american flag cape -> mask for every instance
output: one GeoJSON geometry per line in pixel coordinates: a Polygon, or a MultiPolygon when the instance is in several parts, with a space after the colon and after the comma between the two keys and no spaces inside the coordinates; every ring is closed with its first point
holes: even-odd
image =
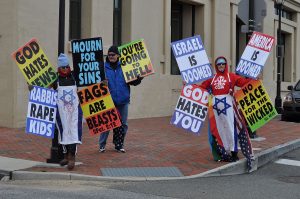
{"type": "MultiPolygon", "coordinates": [[[[238,140],[243,154],[246,157],[247,161],[247,168],[249,172],[252,168],[252,164],[254,155],[253,152],[251,143],[244,119],[240,112],[240,111],[237,106],[237,103],[233,99],[232,106],[233,104],[234,118],[234,132],[235,136],[234,137],[236,142],[238,138],[238,140]]],[[[208,136],[211,149],[214,160],[219,161],[229,161],[229,162],[233,161],[231,154],[229,154],[225,149],[222,140],[217,127],[216,120],[213,109],[212,100],[210,100],[208,110],[209,121],[208,132],[208,136]]]]}

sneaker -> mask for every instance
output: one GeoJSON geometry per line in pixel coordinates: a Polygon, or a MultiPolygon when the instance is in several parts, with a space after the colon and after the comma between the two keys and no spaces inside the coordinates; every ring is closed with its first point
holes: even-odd
{"type": "Polygon", "coordinates": [[[123,148],[120,149],[116,148],[115,149],[116,151],[120,153],[126,153],[125,149],[123,148]]]}
{"type": "Polygon", "coordinates": [[[104,153],[105,151],[105,147],[100,147],[99,151],[100,153],[104,153]]]}

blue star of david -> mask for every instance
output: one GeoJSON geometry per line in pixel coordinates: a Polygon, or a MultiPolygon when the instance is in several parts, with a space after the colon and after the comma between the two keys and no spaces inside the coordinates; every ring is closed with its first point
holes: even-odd
{"type": "Polygon", "coordinates": [[[63,90],[63,94],[60,98],[60,100],[62,100],[64,104],[64,106],[69,105],[67,104],[73,105],[73,104],[75,97],[73,94],[73,91],[71,90],[69,91],[63,90]]]}
{"type": "Polygon", "coordinates": [[[223,113],[225,115],[227,115],[227,109],[231,107],[231,105],[229,105],[226,101],[226,97],[220,99],[216,98],[215,99],[215,104],[213,105],[213,109],[214,109],[216,110],[218,115],[222,114],[223,113]],[[222,110],[217,107],[219,106],[216,106],[220,103],[224,103],[224,108],[222,110]]]}

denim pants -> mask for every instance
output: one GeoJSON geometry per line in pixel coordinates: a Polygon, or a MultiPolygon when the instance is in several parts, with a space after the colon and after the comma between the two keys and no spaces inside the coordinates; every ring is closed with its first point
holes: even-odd
{"type": "MultiPolygon", "coordinates": [[[[116,107],[120,114],[124,130],[125,135],[126,135],[128,128],[127,117],[128,119],[128,108],[129,104],[124,104],[120,105],[116,105],[116,107]]],[[[101,148],[105,148],[105,147],[107,140],[107,139],[109,135],[109,131],[108,131],[101,133],[101,134],[99,138],[99,147],[101,148]]]]}

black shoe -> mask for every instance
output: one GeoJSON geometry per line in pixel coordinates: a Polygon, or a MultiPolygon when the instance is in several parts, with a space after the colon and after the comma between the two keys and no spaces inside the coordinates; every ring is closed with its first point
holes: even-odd
{"type": "Polygon", "coordinates": [[[232,157],[232,161],[235,162],[239,160],[238,155],[237,157],[238,152],[234,152],[232,151],[231,153],[232,157]]]}
{"type": "Polygon", "coordinates": [[[249,133],[249,137],[252,139],[254,139],[258,137],[258,135],[257,135],[255,130],[254,132],[248,131],[249,133]]]}
{"type": "Polygon", "coordinates": [[[115,148],[116,151],[120,153],[126,153],[126,150],[124,148],[120,148],[119,150],[119,148],[115,148]]]}

